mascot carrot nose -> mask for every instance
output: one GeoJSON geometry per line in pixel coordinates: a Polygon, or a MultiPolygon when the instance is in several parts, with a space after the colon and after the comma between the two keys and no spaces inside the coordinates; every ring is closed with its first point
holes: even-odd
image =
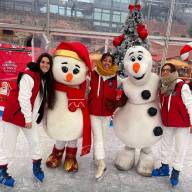
{"type": "Polygon", "coordinates": [[[72,73],[68,73],[66,76],[66,81],[70,82],[73,78],[73,74],[72,73]]]}
{"type": "Polygon", "coordinates": [[[140,64],[138,63],[134,63],[133,66],[133,70],[135,73],[139,73],[138,72],[140,68],[140,64]]]}

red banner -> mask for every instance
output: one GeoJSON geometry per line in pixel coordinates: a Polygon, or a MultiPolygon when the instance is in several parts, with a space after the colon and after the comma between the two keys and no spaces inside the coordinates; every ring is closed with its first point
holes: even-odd
{"type": "Polygon", "coordinates": [[[3,109],[10,91],[10,89],[14,88],[15,85],[16,87],[16,82],[19,71],[20,72],[24,71],[26,67],[26,64],[32,60],[30,48],[20,47],[22,46],[16,46],[8,44],[0,44],[0,110],[4,110],[3,109]]]}

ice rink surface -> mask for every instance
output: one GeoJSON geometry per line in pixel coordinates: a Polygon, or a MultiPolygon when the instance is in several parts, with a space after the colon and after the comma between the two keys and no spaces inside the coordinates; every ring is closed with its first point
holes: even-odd
{"type": "MultiPolygon", "coordinates": [[[[21,130],[18,137],[17,148],[15,157],[9,166],[9,174],[13,176],[16,180],[16,184],[14,188],[8,188],[0,185],[0,192],[192,192],[192,133],[190,140],[185,161],[184,168],[180,176],[180,182],[178,186],[174,188],[170,186],[168,177],[159,178],[143,177],[137,174],[134,169],[125,172],[117,170],[114,166],[114,160],[117,152],[123,148],[123,145],[114,134],[113,129],[109,128],[106,130],[105,139],[106,158],[107,168],[106,174],[102,181],[96,182],[94,178],[95,168],[92,151],[88,156],[80,157],[78,152],[77,158],[79,165],[79,171],[74,174],[68,174],[63,171],[63,167],[52,169],[46,167],[45,162],[52,149],[54,141],[47,137],[42,127],[39,129],[43,156],[43,162],[42,167],[45,173],[45,179],[43,183],[37,182],[32,175],[32,163],[28,145],[26,140],[21,130]]],[[[153,148],[156,159],[160,158],[158,153],[161,144],[159,141],[153,148]]],[[[0,139],[2,135],[2,122],[0,119],[0,139]]],[[[81,145],[81,141],[79,141],[79,146],[81,145]]],[[[174,159],[174,153],[172,157],[174,159]]],[[[78,151],[80,151],[80,146],[78,151]]]]}

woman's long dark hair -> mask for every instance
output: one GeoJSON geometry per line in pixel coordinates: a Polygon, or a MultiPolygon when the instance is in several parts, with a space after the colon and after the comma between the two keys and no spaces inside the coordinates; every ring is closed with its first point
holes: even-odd
{"type": "MultiPolygon", "coordinates": [[[[54,82],[52,70],[53,62],[52,56],[50,54],[46,53],[42,53],[38,58],[36,62],[37,63],[32,62],[28,63],[27,66],[30,70],[36,72],[40,73],[41,78],[44,80],[45,80],[45,84],[44,91],[46,91],[46,101],[49,109],[53,109],[55,101],[55,94],[53,82],[54,82]],[[50,68],[48,72],[44,74],[43,73],[40,68],[40,64],[43,57],[45,57],[49,59],[50,68]]],[[[42,86],[40,89],[40,93],[42,93],[42,86]]]]}

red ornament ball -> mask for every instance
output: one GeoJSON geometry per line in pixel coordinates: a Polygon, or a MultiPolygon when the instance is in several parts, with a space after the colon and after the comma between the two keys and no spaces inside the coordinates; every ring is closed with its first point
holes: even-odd
{"type": "Polygon", "coordinates": [[[121,45],[121,44],[125,37],[123,36],[125,35],[121,35],[119,36],[114,38],[113,43],[114,46],[116,47],[120,45],[121,45]]]}

